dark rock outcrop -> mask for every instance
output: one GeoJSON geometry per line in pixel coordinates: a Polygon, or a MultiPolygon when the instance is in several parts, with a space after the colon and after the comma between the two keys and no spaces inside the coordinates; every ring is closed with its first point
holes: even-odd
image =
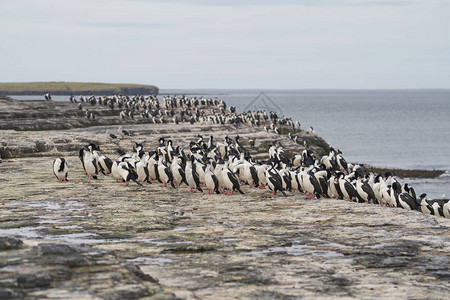
{"type": "Polygon", "coordinates": [[[176,299],[175,295],[168,293],[163,293],[161,286],[157,284],[158,281],[149,275],[142,272],[138,266],[120,259],[112,252],[79,245],[60,243],[41,243],[34,247],[22,247],[23,243],[20,239],[0,237],[0,245],[10,245],[0,252],[0,265],[3,269],[0,273],[0,299],[32,299],[39,298],[44,294],[46,299],[61,298],[61,295],[68,295],[73,299],[84,296],[97,297],[104,299],[136,299],[147,297],[165,295],[164,299],[176,299]]]}

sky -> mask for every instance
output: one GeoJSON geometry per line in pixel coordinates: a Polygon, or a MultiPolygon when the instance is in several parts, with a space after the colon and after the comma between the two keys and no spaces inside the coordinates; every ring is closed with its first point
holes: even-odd
{"type": "Polygon", "coordinates": [[[162,89],[232,88],[237,89],[380,89],[428,88],[450,88],[450,0],[221,0],[217,1],[197,0],[188,1],[134,0],[0,0],[0,82],[61,81],[153,84],[162,89]]]}

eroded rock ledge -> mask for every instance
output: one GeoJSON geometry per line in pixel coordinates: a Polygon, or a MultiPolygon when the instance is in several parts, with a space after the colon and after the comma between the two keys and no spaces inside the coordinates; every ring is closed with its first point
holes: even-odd
{"type": "Polygon", "coordinates": [[[172,293],[164,293],[157,280],[142,272],[138,265],[120,259],[112,252],[85,246],[63,243],[40,243],[35,246],[27,246],[19,239],[7,237],[0,237],[0,299],[40,299],[44,298],[75,299],[140,299],[144,297],[148,299],[177,299],[172,293]]]}

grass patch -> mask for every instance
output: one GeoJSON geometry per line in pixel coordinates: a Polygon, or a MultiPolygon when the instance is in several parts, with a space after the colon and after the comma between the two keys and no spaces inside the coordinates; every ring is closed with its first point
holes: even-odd
{"type": "Polygon", "coordinates": [[[152,85],[134,84],[121,84],[99,83],[67,82],[11,82],[7,83],[0,83],[0,95],[42,95],[48,92],[57,95],[80,94],[88,95],[93,93],[96,94],[116,94],[120,93],[125,94],[158,94],[159,90],[158,87],[152,85]]]}

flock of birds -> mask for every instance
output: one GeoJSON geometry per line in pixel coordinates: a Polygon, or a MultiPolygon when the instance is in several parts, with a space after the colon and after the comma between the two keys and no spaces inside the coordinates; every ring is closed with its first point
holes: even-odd
{"type": "MultiPolygon", "coordinates": [[[[147,123],[156,124],[173,123],[178,124],[182,122],[206,124],[231,124],[235,125],[244,124],[251,126],[261,126],[270,121],[270,126],[265,126],[265,130],[274,132],[280,134],[280,126],[298,127],[300,130],[300,123],[294,123],[292,119],[284,116],[279,117],[276,112],[258,111],[251,111],[240,113],[236,113],[236,108],[233,106],[228,107],[224,101],[216,98],[196,97],[188,97],[184,95],[168,95],[163,97],[161,103],[155,95],[142,96],[144,95],[136,95],[132,96],[117,94],[118,95],[102,96],[96,97],[95,95],[85,96],[80,95],[78,100],[73,94],[70,98],[71,102],[77,104],[79,109],[82,110],[84,105],[109,107],[112,111],[118,108],[118,116],[123,121],[142,121],[147,123]]],[[[88,119],[95,119],[95,113],[89,109],[85,109],[85,117],[88,119]]],[[[309,133],[314,135],[314,130],[310,126],[309,133]]],[[[291,138],[296,140],[297,138],[293,136],[291,138]]]]}
{"type": "MultiPolygon", "coordinates": [[[[227,136],[224,140],[215,143],[213,135],[206,139],[199,135],[198,139],[191,141],[187,149],[174,145],[172,140],[159,139],[158,147],[148,150],[140,143],[135,143],[129,153],[119,149],[117,158],[112,159],[101,153],[99,145],[89,144],[79,150],[79,158],[86,175],[93,180],[102,174],[127,185],[131,181],[141,186],[157,182],[163,183],[163,187],[169,186],[176,188],[185,185],[193,192],[201,192],[231,194],[235,192],[243,194],[242,185],[248,186],[247,193],[251,193],[255,189],[267,189],[275,194],[279,192],[286,196],[286,192],[294,193],[299,192],[307,194],[309,198],[334,198],[361,203],[370,203],[412,210],[418,210],[424,213],[450,218],[450,202],[446,200],[427,200],[425,193],[417,197],[413,188],[406,184],[402,185],[392,173],[379,174],[365,170],[364,166],[348,164],[340,151],[330,148],[329,153],[319,158],[308,148],[293,157],[288,157],[279,141],[275,141],[269,146],[267,160],[255,161],[237,136],[233,139],[227,136]]],[[[56,177],[61,181],[67,181],[68,166],[65,158],[59,158],[54,161],[53,170],[56,177]]]]}
{"type": "MultiPolygon", "coordinates": [[[[111,177],[128,185],[130,181],[143,185],[158,181],[165,186],[169,185],[174,188],[184,185],[188,186],[191,192],[203,192],[204,188],[210,193],[232,194],[234,192],[244,193],[240,186],[248,185],[250,193],[254,188],[267,189],[274,193],[301,192],[318,199],[322,197],[342,199],[362,203],[369,203],[420,211],[424,213],[450,218],[450,203],[448,199],[428,200],[425,193],[417,197],[413,188],[406,184],[402,185],[392,173],[378,174],[366,170],[363,165],[353,165],[346,162],[342,155],[341,151],[330,148],[329,153],[319,158],[309,148],[304,139],[304,151],[290,158],[286,154],[280,141],[274,141],[268,151],[267,161],[255,161],[248,150],[239,141],[239,136],[232,139],[227,136],[224,141],[215,143],[212,135],[206,140],[199,136],[197,140],[191,142],[187,150],[174,146],[172,140],[159,139],[159,147],[146,152],[142,144],[136,143],[129,153],[119,149],[117,158],[112,159],[102,154],[98,145],[90,144],[80,149],[79,157],[86,175],[96,180],[100,174],[111,177]]],[[[259,111],[250,111],[237,114],[235,107],[229,107],[221,100],[201,97],[173,96],[164,96],[162,104],[155,95],[144,96],[140,95],[131,96],[120,95],[79,97],[79,101],[72,95],[70,101],[77,104],[79,109],[85,104],[106,106],[112,109],[120,108],[119,116],[123,120],[135,120],[136,115],[150,123],[184,122],[206,124],[245,124],[251,126],[263,126],[265,131],[281,134],[280,128],[288,128],[288,137],[298,144],[298,135],[293,136],[289,128],[301,130],[299,122],[283,116],[279,118],[275,112],[259,111]]],[[[65,158],[59,158],[54,161],[53,170],[56,177],[61,181],[67,181],[68,166],[65,158]]],[[[115,139],[122,139],[133,134],[119,126],[116,135],[108,130],[106,134],[110,143],[115,139]]],[[[95,119],[94,113],[86,109],[86,118],[95,119]]],[[[255,139],[249,139],[248,146],[254,147],[255,139]]],[[[313,127],[309,127],[308,134],[315,134],[313,127]]]]}

